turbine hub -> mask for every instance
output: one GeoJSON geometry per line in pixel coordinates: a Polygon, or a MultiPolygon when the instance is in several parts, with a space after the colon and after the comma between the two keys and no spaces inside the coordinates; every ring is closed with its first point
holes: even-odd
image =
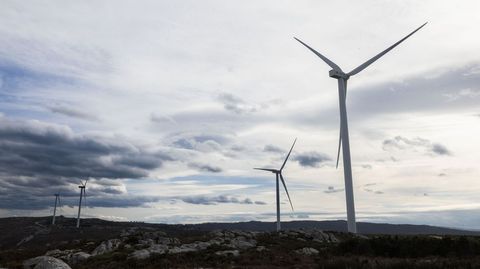
{"type": "Polygon", "coordinates": [[[340,71],[338,71],[333,69],[329,71],[329,76],[333,78],[340,79],[338,78],[348,79],[349,77],[350,76],[340,71]]]}

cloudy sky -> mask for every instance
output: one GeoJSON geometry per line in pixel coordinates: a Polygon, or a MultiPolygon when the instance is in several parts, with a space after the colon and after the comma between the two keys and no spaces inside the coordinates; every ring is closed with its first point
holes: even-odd
{"type": "Polygon", "coordinates": [[[335,157],[339,129],[337,82],[328,77],[328,66],[292,38],[297,36],[348,71],[392,44],[425,22],[430,22],[421,30],[366,70],[349,80],[348,107],[357,217],[360,221],[429,224],[480,230],[480,168],[480,60],[478,31],[480,3],[476,1],[221,1],[204,1],[1,1],[0,6],[0,217],[51,215],[55,192],[62,195],[60,214],[73,217],[77,209],[80,180],[89,178],[85,216],[109,219],[175,223],[191,223],[213,221],[273,220],[275,209],[274,176],[252,167],[279,167],[294,138],[298,141],[284,172],[295,209],[289,210],[286,194],[282,192],[283,220],[311,219],[346,219],[342,165],[335,170],[335,157]]]}

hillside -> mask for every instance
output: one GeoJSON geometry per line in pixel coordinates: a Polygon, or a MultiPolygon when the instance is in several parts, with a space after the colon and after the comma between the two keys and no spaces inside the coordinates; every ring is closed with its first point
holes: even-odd
{"type": "Polygon", "coordinates": [[[175,225],[129,222],[115,222],[96,219],[83,219],[81,229],[75,228],[75,219],[59,217],[55,226],[50,226],[50,217],[31,218],[0,218],[0,268],[23,268],[26,262],[31,269],[38,261],[66,263],[64,268],[256,268],[371,268],[375,269],[388,268],[480,268],[480,238],[476,232],[421,225],[400,225],[360,223],[358,228],[364,235],[355,235],[344,233],[345,221],[301,221],[287,222],[283,224],[285,230],[279,233],[271,231],[275,226],[270,222],[212,223],[188,225],[175,225]]]}

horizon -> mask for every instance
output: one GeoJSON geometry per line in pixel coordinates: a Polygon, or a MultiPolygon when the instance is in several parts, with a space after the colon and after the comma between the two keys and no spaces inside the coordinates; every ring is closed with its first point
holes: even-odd
{"type": "Polygon", "coordinates": [[[0,217],[52,215],[56,192],[61,194],[61,207],[57,208],[57,215],[76,216],[79,196],[78,184],[89,177],[82,218],[176,224],[214,222],[275,221],[275,181],[272,175],[252,169],[256,167],[280,167],[295,137],[299,139],[283,172],[295,212],[291,210],[285,191],[280,192],[282,221],[311,221],[346,220],[343,161],[335,168],[339,127],[337,82],[328,76],[328,66],[295,40],[294,35],[348,71],[395,43],[427,20],[425,27],[349,81],[347,104],[357,222],[429,225],[457,229],[480,230],[480,184],[475,184],[479,175],[480,121],[480,38],[475,35],[480,19],[476,14],[480,3],[472,0],[458,4],[446,1],[404,1],[353,3],[342,1],[327,3],[262,1],[238,4],[212,0],[206,2],[184,1],[173,4],[161,1],[112,1],[105,4],[55,1],[43,3],[2,2],[0,11],[0,217]],[[345,12],[343,17],[332,16],[338,9],[345,12]]]}

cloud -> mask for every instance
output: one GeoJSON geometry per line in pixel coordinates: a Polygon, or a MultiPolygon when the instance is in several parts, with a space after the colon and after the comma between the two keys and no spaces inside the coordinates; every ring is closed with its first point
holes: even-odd
{"type": "Polygon", "coordinates": [[[198,196],[184,197],[180,197],[179,199],[186,203],[204,205],[216,205],[220,203],[247,204],[251,204],[262,205],[266,204],[265,202],[261,201],[253,201],[249,198],[241,199],[234,197],[224,195],[221,195],[217,196],[210,197],[206,196],[198,196]]]}
{"type": "Polygon", "coordinates": [[[416,151],[420,150],[426,152],[427,154],[438,155],[451,155],[451,153],[444,145],[437,143],[432,143],[430,140],[418,137],[413,138],[411,139],[400,136],[396,136],[395,138],[383,140],[382,147],[385,151],[400,150],[411,150],[416,151]]]}
{"type": "Polygon", "coordinates": [[[217,100],[221,103],[222,103],[225,109],[229,111],[233,112],[237,114],[249,113],[256,112],[257,110],[256,106],[247,104],[245,101],[238,97],[230,93],[222,93],[217,96],[217,100]]]}
{"type": "Polygon", "coordinates": [[[333,193],[340,192],[344,191],[343,187],[342,189],[334,189],[336,188],[332,186],[328,186],[328,189],[323,192],[328,194],[333,193]]]}
{"type": "Polygon", "coordinates": [[[219,173],[223,171],[224,170],[220,167],[206,164],[196,163],[189,163],[189,165],[188,166],[199,170],[202,171],[214,173],[219,173]]]}
{"type": "Polygon", "coordinates": [[[432,152],[433,152],[439,155],[451,155],[451,152],[443,145],[436,143],[432,145],[432,152]]]}
{"type": "MultiPolygon", "coordinates": [[[[120,195],[125,194],[125,188],[121,183],[113,182],[117,179],[139,179],[148,176],[150,172],[161,167],[165,161],[174,161],[175,159],[163,152],[144,148],[122,139],[78,134],[73,131],[67,126],[32,120],[13,120],[1,115],[0,120],[0,193],[1,207],[24,208],[30,207],[22,201],[31,201],[31,207],[45,207],[44,196],[59,192],[66,196],[76,196],[76,186],[81,179],[92,178],[89,188],[90,195],[120,195]]],[[[52,202],[48,200],[48,205],[52,202]]]]}
{"type": "Polygon", "coordinates": [[[75,134],[68,126],[51,124],[35,121],[11,120],[4,117],[0,119],[0,174],[14,176],[51,176],[80,178],[89,176],[97,178],[141,178],[148,175],[149,170],[161,167],[163,162],[172,158],[163,153],[147,150],[126,141],[104,137],[75,134]]]}
{"type": "Polygon", "coordinates": [[[84,111],[70,107],[68,107],[60,105],[59,105],[49,107],[50,112],[61,114],[67,116],[86,120],[90,120],[95,121],[99,120],[98,117],[85,111],[84,111]]]}
{"type": "Polygon", "coordinates": [[[267,146],[266,144],[263,150],[264,152],[281,153],[285,153],[285,152],[282,148],[272,145],[268,144],[267,146]]]}
{"type": "Polygon", "coordinates": [[[326,154],[312,151],[311,152],[307,152],[301,153],[295,155],[294,160],[299,162],[300,165],[304,167],[318,167],[324,163],[331,160],[331,158],[327,155],[326,154]]]}
{"type": "Polygon", "coordinates": [[[231,138],[226,135],[210,134],[200,134],[182,133],[174,136],[172,144],[173,146],[178,148],[198,151],[203,152],[221,151],[223,146],[227,144],[231,141],[231,138]]]}

